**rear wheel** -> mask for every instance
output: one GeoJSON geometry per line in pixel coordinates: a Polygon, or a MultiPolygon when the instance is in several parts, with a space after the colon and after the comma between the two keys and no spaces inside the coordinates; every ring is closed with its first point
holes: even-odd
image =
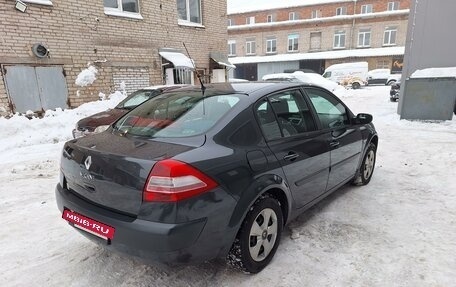
{"type": "Polygon", "coordinates": [[[396,81],[395,80],[391,80],[387,82],[388,87],[389,86],[393,85],[396,81]]]}
{"type": "Polygon", "coordinates": [[[283,217],[281,208],[279,202],[275,199],[267,195],[259,198],[250,209],[246,216],[228,256],[229,263],[246,272],[253,273],[258,273],[269,264],[273,257],[279,244],[283,226],[283,217]]]}
{"type": "Polygon", "coordinates": [[[352,89],[359,89],[361,87],[360,83],[356,82],[355,82],[353,83],[352,84],[352,89]]]}
{"type": "Polygon", "coordinates": [[[370,181],[372,177],[374,171],[376,158],[376,148],[375,144],[371,143],[370,143],[366,153],[363,159],[362,165],[361,165],[358,176],[352,181],[352,184],[357,185],[367,185],[370,181]]]}

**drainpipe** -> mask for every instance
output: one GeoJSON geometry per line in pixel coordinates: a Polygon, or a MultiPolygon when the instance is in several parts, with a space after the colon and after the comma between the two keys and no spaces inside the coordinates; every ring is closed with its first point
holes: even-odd
{"type": "Polygon", "coordinates": [[[351,34],[351,38],[349,46],[349,49],[352,49],[353,45],[353,41],[355,40],[354,33],[356,21],[355,16],[356,14],[357,0],[353,0],[353,9],[354,7],[353,16],[354,16],[352,21],[351,34]]]}

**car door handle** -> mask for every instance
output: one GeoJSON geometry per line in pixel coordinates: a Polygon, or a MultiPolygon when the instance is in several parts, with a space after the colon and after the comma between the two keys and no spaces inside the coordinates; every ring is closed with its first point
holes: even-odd
{"type": "Polygon", "coordinates": [[[340,146],[340,142],[336,141],[331,141],[330,143],[330,147],[333,149],[335,149],[339,147],[340,146]]]}
{"type": "Polygon", "coordinates": [[[293,152],[289,152],[288,155],[284,156],[283,158],[284,160],[293,161],[300,156],[299,155],[299,154],[293,152]]]}

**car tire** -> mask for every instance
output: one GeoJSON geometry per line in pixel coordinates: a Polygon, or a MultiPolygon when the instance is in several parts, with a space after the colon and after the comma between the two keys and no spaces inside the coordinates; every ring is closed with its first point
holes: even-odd
{"type": "Polygon", "coordinates": [[[362,86],[357,82],[353,82],[355,83],[352,83],[352,89],[358,89],[362,86]]]}
{"type": "Polygon", "coordinates": [[[397,101],[393,98],[390,98],[391,103],[392,102],[396,102],[397,101]]]}
{"type": "Polygon", "coordinates": [[[232,246],[227,259],[230,264],[243,271],[249,273],[257,273],[267,266],[272,259],[276,251],[279,244],[281,235],[283,228],[283,216],[281,207],[278,200],[268,195],[264,195],[259,198],[250,208],[242,224],[235,241],[232,246]]]}
{"type": "Polygon", "coordinates": [[[395,83],[397,82],[395,80],[391,80],[387,82],[386,85],[390,86],[394,84],[395,83]]]}
{"type": "Polygon", "coordinates": [[[369,183],[372,177],[374,171],[376,159],[376,146],[374,143],[370,143],[368,147],[364,157],[360,168],[356,177],[353,179],[352,184],[357,186],[366,185],[369,183]]]}

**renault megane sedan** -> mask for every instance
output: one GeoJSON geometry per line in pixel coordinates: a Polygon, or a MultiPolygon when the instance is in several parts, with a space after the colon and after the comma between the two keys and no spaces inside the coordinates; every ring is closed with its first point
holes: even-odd
{"type": "Polygon", "coordinates": [[[87,237],[108,248],[151,260],[176,263],[196,262],[222,257],[246,272],[258,273],[271,261],[279,244],[283,227],[301,213],[346,183],[365,186],[371,179],[375,165],[378,137],[369,114],[354,115],[342,101],[325,89],[300,83],[244,83],[207,85],[204,89],[189,87],[164,92],[130,111],[101,133],[72,140],[65,144],[62,155],[60,180],[56,188],[56,200],[64,220],[87,237]]]}

